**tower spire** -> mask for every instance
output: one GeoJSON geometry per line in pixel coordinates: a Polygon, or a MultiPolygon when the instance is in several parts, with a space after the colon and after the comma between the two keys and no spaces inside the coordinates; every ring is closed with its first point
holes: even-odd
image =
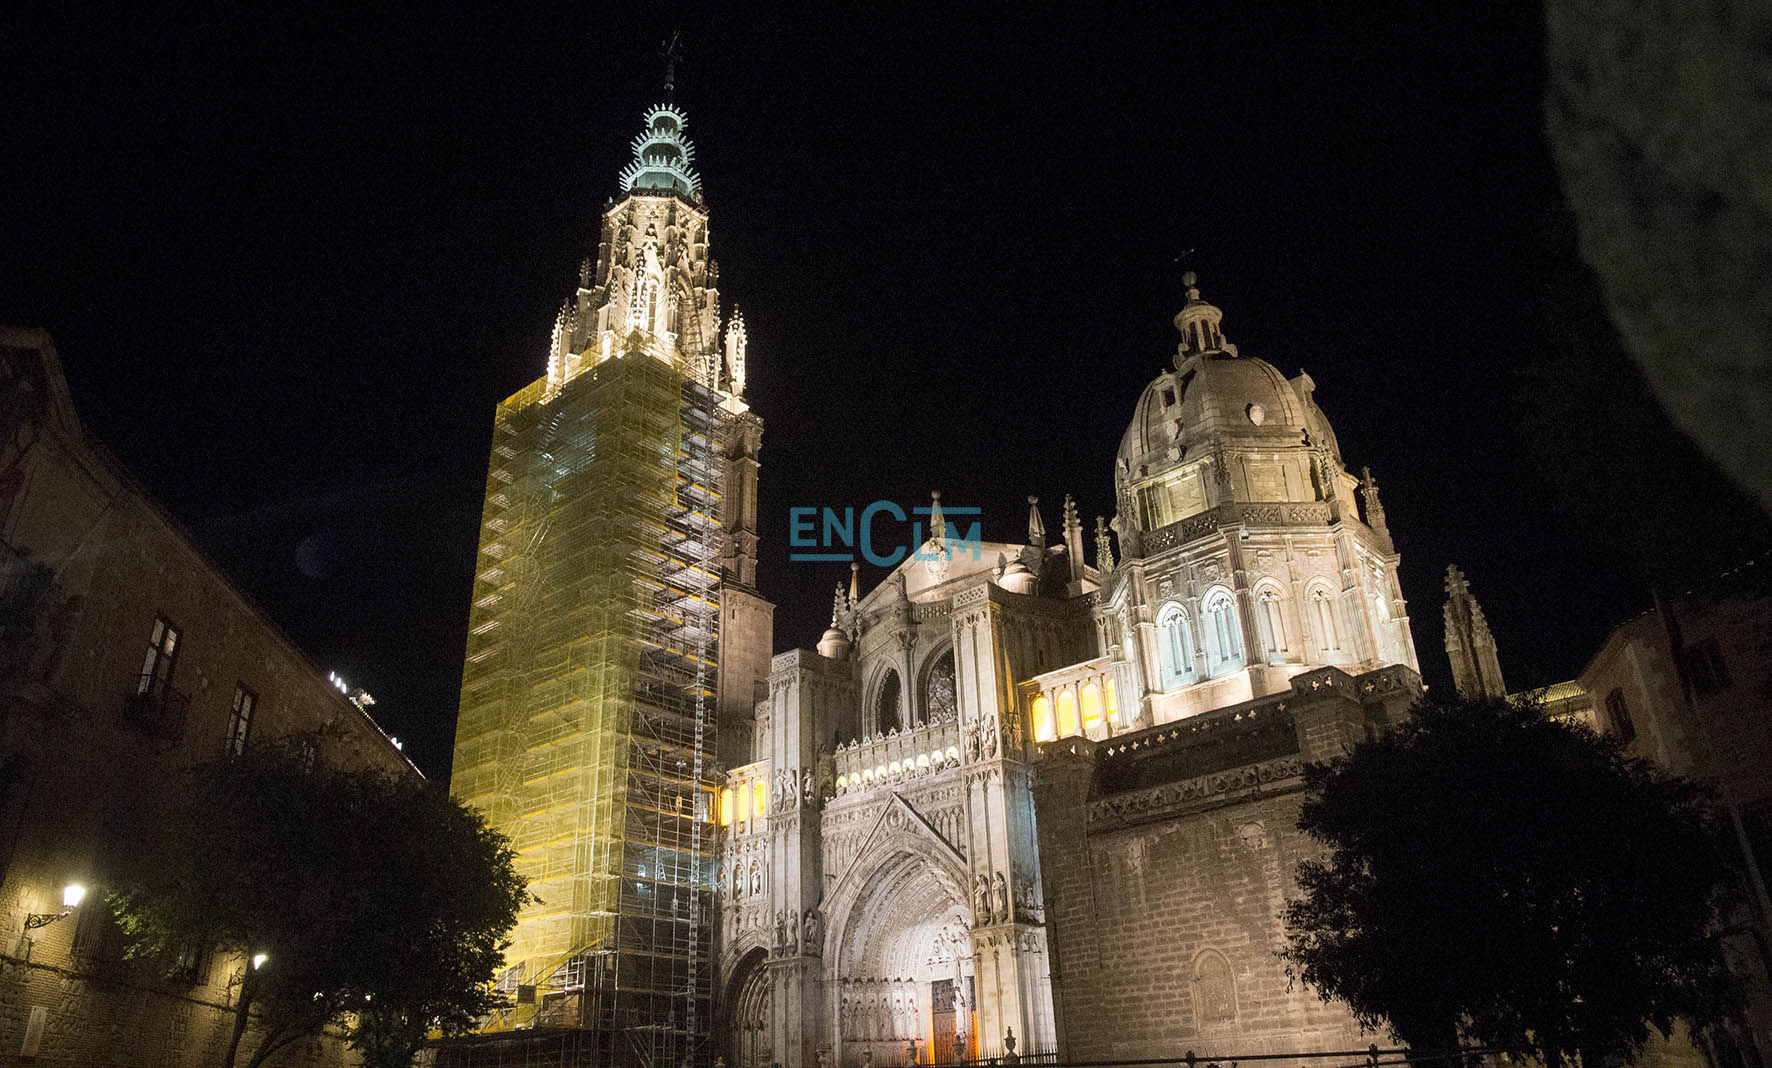
{"type": "Polygon", "coordinates": [[[1470,591],[1469,583],[1457,565],[1448,566],[1445,580],[1446,600],[1444,610],[1446,652],[1451,664],[1456,690],[1461,696],[1470,698],[1507,696],[1498,661],[1498,650],[1481,608],[1470,591]]]}
{"type": "Polygon", "coordinates": [[[668,41],[663,44],[659,56],[665,61],[664,80],[664,91],[666,104],[674,104],[674,86],[676,64],[682,59],[681,44],[681,30],[675,30],[668,41]]]}

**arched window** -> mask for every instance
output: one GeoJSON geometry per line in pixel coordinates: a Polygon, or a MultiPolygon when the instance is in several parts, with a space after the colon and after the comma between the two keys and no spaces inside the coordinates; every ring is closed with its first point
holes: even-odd
{"type": "Polygon", "coordinates": [[[751,816],[751,792],[741,786],[736,789],[736,820],[742,824],[749,820],[751,816]]]}
{"type": "Polygon", "coordinates": [[[1185,612],[1179,604],[1171,602],[1160,609],[1157,619],[1159,647],[1159,662],[1161,670],[1160,688],[1166,690],[1189,683],[1194,679],[1194,665],[1191,636],[1185,612]]]}
{"type": "Polygon", "coordinates": [[[1216,950],[1206,950],[1196,959],[1192,981],[1193,1002],[1197,1025],[1201,1027],[1226,1024],[1236,1018],[1236,1002],[1233,977],[1227,959],[1216,950]]]}
{"type": "Polygon", "coordinates": [[[735,803],[733,791],[728,788],[720,790],[720,798],[718,811],[719,815],[719,825],[723,827],[730,826],[733,822],[735,814],[735,803]]]}
{"type": "Polygon", "coordinates": [[[763,779],[756,779],[752,785],[752,812],[755,818],[761,818],[766,815],[767,801],[766,785],[763,779]]]}
{"type": "Polygon", "coordinates": [[[1288,647],[1281,608],[1281,592],[1272,586],[1264,586],[1257,595],[1258,610],[1257,614],[1261,639],[1266,651],[1270,653],[1281,653],[1288,647]]]}
{"type": "Polygon", "coordinates": [[[1204,604],[1204,627],[1210,672],[1215,675],[1242,665],[1243,656],[1240,629],[1232,599],[1228,591],[1220,589],[1209,595],[1204,604]]]}
{"type": "Polygon", "coordinates": [[[1105,694],[1106,712],[1110,721],[1117,724],[1122,722],[1117,701],[1117,689],[1115,680],[1111,675],[1105,682],[1105,694]]]}
{"type": "Polygon", "coordinates": [[[883,734],[902,729],[904,725],[901,706],[901,683],[896,670],[889,670],[881,682],[876,699],[876,733],[883,734]]]}
{"type": "Polygon", "coordinates": [[[1089,683],[1083,688],[1081,697],[1082,729],[1085,734],[1103,725],[1102,697],[1099,687],[1093,683],[1089,683]]]}
{"type": "Polygon", "coordinates": [[[1078,711],[1076,697],[1070,690],[1060,692],[1057,704],[1057,728],[1059,737],[1067,737],[1078,733],[1078,711]]]}
{"type": "Polygon", "coordinates": [[[1339,638],[1334,618],[1334,602],[1329,590],[1321,586],[1316,586],[1310,594],[1321,646],[1325,650],[1339,650],[1339,638]]]}
{"type": "Polygon", "coordinates": [[[957,701],[955,687],[955,669],[953,653],[951,649],[942,653],[932,664],[924,675],[922,710],[923,722],[942,722],[957,719],[957,701]]]}
{"type": "Polygon", "coordinates": [[[1042,695],[1035,699],[1032,710],[1034,736],[1036,741],[1045,742],[1053,741],[1058,737],[1052,711],[1051,703],[1046,696],[1042,695]]]}
{"type": "Polygon", "coordinates": [[[647,275],[640,278],[636,283],[630,308],[630,328],[651,332],[657,329],[657,313],[659,300],[660,282],[656,276],[647,275]]]}

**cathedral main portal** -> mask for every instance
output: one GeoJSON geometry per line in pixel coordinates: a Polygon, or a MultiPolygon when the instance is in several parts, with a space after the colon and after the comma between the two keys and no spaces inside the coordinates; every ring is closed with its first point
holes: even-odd
{"type": "Polygon", "coordinates": [[[948,1063],[969,1058],[977,1042],[967,905],[948,861],[923,849],[898,849],[880,858],[865,873],[857,872],[842,924],[836,931],[833,973],[829,977],[840,1066],[948,1063]]]}

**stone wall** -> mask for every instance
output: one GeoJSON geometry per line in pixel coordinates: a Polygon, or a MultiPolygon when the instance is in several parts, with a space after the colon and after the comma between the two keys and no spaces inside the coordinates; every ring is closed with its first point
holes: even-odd
{"type": "Polygon", "coordinates": [[[1354,678],[1329,668],[1293,679],[1292,692],[1097,743],[1069,738],[1042,747],[1035,786],[1061,1054],[1067,1059],[1174,1057],[1191,1049],[1204,1058],[1364,1047],[1369,1043],[1346,1010],[1289,981],[1276,954],[1285,941],[1279,914],[1294,888],[1298,862],[1317,855],[1317,847],[1296,828],[1305,760],[1326,758],[1394,720],[1420,690],[1413,671],[1390,668],[1354,678]]]}

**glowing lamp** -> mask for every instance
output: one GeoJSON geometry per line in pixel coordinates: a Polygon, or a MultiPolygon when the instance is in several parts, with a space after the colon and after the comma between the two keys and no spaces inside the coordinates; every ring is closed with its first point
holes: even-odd
{"type": "Polygon", "coordinates": [[[78,883],[69,883],[64,888],[62,895],[63,910],[59,913],[27,914],[25,929],[30,930],[46,926],[69,915],[80,905],[87,893],[86,887],[78,883]]]}
{"type": "Polygon", "coordinates": [[[254,971],[260,970],[269,958],[268,953],[262,952],[257,952],[251,958],[251,966],[254,971]]]}

